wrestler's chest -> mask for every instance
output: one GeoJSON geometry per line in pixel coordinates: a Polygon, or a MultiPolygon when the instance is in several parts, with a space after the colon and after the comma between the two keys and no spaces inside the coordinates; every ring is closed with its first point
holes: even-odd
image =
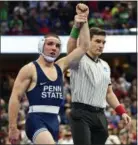
{"type": "Polygon", "coordinates": [[[53,69],[47,69],[43,70],[43,71],[45,75],[49,80],[54,81],[57,79],[58,75],[57,71],[54,67],[53,69]]]}

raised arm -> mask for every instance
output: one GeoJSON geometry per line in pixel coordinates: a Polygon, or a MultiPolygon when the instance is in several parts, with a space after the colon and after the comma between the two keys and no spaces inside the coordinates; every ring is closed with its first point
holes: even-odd
{"type": "Polygon", "coordinates": [[[65,57],[61,59],[56,62],[61,68],[63,71],[66,69],[75,62],[75,63],[79,61],[81,58],[87,51],[89,49],[90,37],[88,25],[88,22],[85,22],[81,28],[80,33],[80,40],[81,40],[78,47],[75,49],[69,54],[65,57]]]}
{"type": "Polygon", "coordinates": [[[80,19],[84,17],[82,16],[88,17],[89,11],[88,7],[87,6],[87,5],[79,3],[76,7],[76,11],[78,15],[75,17],[74,25],[73,25],[70,35],[67,45],[67,52],[68,54],[72,52],[76,47],[77,49],[78,42],[79,44],[78,39],[79,35],[81,27],[82,27],[83,23],[83,19],[80,19]]]}
{"type": "Polygon", "coordinates": [[[77,42],[80,31],[80,29],[81,25],[75,21],[72,29],[71,32],[67,45],[67,54],[71,53],[77,46],[77,42]],[[75,37],[71,36],[71,34],[74,35],[72,34],[76,35],[74,36],[75,37]]]}
{"type": "Polygon", "coordinates": [[[9,122],[9,139],[12,140],[18,140],[18,135],[17,124],[17,120],[20,104],[21,97],[24,95],[31,81],[31,75],[32,77],[31,72],[32,72],[29,66],[27,65],[23,67],[18,74],[18,75],[15,81],[11,95],[9,102],[8,112],[9,122]]]}

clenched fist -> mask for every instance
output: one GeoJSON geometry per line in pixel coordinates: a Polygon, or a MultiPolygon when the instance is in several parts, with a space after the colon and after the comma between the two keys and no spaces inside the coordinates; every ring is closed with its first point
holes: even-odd
{"type": "Polygon", "coordinates": [[[78,3],[80,4],[77,4],[76,9],[76,13],[79,14],[83,14],[87,17],[89,13],[89,9],[88,6],[82,3],[78,3]]]}
{"type": "Polygon", "coordinates": [[[17,128],[12,128],[14,129],[9,129],[9,140],[11,143],[12,144],[19,144],[20,132],[17,128]]]}

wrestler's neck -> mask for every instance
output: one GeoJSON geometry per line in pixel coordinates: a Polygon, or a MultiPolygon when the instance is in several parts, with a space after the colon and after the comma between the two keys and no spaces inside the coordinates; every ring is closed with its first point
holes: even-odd
{"type": "Polygon", "coordinates": [[[40,56],[37,60],[40,64],[46,67],[53,67],[54,66],[54,62],[51,62],[51,63],[45,60],[43,56],[40,56]]]}
{"type": "Polygon", "coordinates": [[[87,51],[87,53],[93,60],[97,60],[98,58],[98,56],[91,53],[92,52],[87,51]]]}

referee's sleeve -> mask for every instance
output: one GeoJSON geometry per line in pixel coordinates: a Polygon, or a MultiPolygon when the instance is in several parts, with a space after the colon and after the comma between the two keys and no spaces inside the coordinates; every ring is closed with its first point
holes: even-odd
{"type": "Polygon", "coordinates": [[[108,86],[111,85],[112,85],[111,80],[111,70],[109,64],[108,64],[110,75],[109,83],[108,86]]]}

